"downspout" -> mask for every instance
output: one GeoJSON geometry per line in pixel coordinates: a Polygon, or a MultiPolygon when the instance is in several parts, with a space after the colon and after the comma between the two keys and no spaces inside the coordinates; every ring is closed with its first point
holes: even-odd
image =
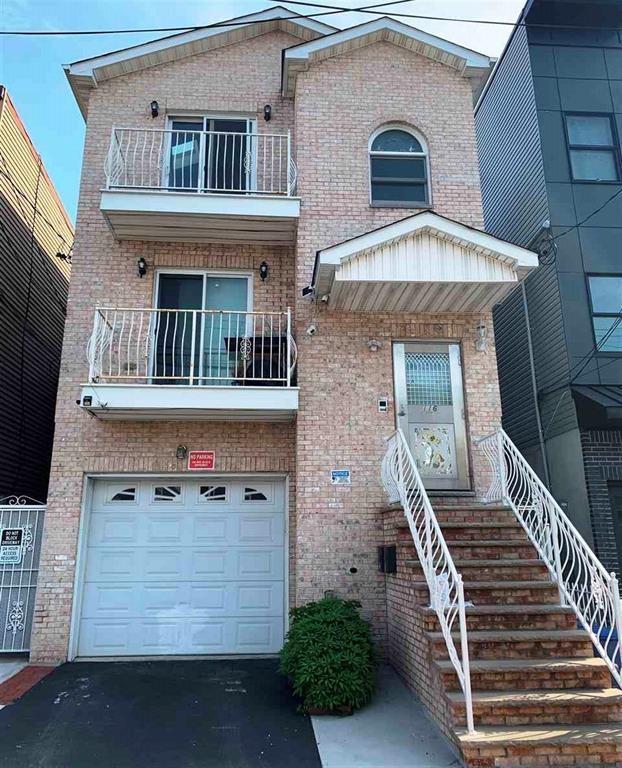
{"type": "Polygon", "coordinates": [[[543,432],[539,408],[539,403],[537,383],[536,379],[531,328],[526,290],[524,281],[522,281],[520,286],[524,313],[526,322],[530,370],[533,397],[534,401],[539,443],[543,462],[544,478],[546,486],[550,491],[551,487],[547,452],[543,432]]]}

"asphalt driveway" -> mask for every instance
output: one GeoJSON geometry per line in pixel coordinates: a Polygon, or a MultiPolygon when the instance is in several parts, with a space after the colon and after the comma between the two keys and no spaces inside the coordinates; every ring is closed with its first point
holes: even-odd
{"type": "Polygon", "coordinates": [[[65,664],[46,677],[20,699],[0,711],[0,767],[7,768],[208,768],[322,768],[310,719],[296,712],[297,703],[277,669],[278,661],[271,659],[248,660],[111,662],[65,664]]]}

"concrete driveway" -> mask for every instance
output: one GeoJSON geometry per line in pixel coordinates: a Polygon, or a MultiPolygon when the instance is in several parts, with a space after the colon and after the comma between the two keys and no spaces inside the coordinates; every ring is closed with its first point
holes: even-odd
{"type": "Polygon", "coordinates": [[[0,767],[5,768],[234,768],[322,768],[310,719],[296,712],[297,704],[277,670],[278,662],[273,659],[248,660],[109,662],[66,664],[55,670],[16,702],[0,711],[0,767]]]}

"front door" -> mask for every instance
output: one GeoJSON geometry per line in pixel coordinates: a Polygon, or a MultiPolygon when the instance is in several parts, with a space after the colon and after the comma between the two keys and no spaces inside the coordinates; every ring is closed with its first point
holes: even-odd
{"type": "Polygon", "coordinates": [[[394,344],[393,350],[396,393],[397,422],[408,442],[424,485],[427,489],[446,490],[465,490],[470,488],[464,407],[463,385],[459,344],[446,343],[399,342],[394,344]]]}

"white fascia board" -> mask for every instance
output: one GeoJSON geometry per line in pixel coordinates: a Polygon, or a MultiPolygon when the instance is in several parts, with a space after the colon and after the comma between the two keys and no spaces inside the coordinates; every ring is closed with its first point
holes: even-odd
{"type": "Polygon", "coordinates": [[[336,28],[317,21],[296,15],[281,6],[277,6],[266,10],[245,16],[238,17],[228,20],[237,23],[229,26],[223,24],[217,27],[200,28],[162,38],[156,40],[87,59],[74,62],[66,66],[68,76],[75,75],[91,75],[97,83],[97,69],[148,55],[165,49],[179,46],[199,40],[224,34],[240,28],[239,22],[245,22],[250,25],[258,21],[285,19],[322,35],[331,34],[336,28]]]}
{"type": "Polygon", "coordinates": [[[297,219],[300,215],[300,199],[295,197],[222,194],[211,193],[207,194],[182,192],[117,190],[102,190],[100,208],[103,213],[141,213],[191,215],[237,216],[262,219],[297,219]]]}
{"type": "Polygon", "coordinates": [[[499,239],[494,236],[440,216],[430,211],[426,211],[334,246],[318,251],[319,265],[338,265],[360,252],[374,248],[386,242],[409,235],[426,228],[465,242],[476,248],[485,249],[495,256],[511,263],[517,268],[533,268],[538,266],[538,256],[533,252],[521,247],[499,239]]]}
{"type": "Polygon", "coordinates": [[[288,76],[287,69],[290,63],[305,67],[313,54],[324,49],[333,47],[376,32],[388,31],[400,34],[451,55],[461,59],[463,63],[462,70],[470,76],[490,71],[491,65],[491,59],[487,56],[423,31],[404,23],[388,17],[382,17],[366,23],[327,35],[318,39],[285,49],[283,61],[283,89],[287,87],[288,76]]]}
{"type": "Polygon", "coordinates": [[[230,411],[238,411],[251,413],[255,411],[296,411],[298,407],[298,387],[271,387],[193,386],[133,384],[97,384],[82,384],[82,403],[84,396],[93,398],[92,406],[81,406],[92,411],[134,410],[138,412],[163,410],[230,411]]]}

